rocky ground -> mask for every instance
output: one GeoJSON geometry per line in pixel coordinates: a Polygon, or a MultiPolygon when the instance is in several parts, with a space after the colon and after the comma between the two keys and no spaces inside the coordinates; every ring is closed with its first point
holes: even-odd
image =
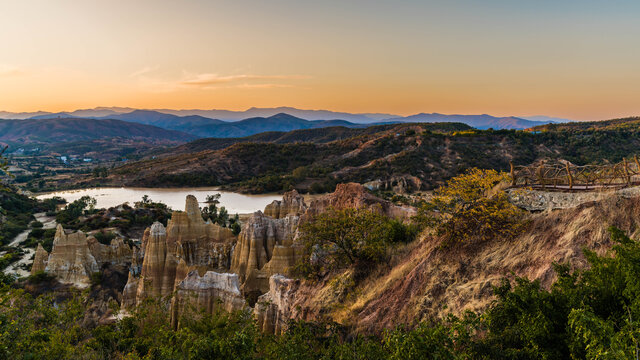
{"type": "Polygon", "coordinates": [[[553,191],[548,191],[525,189],[508,189],[507,192],[509,194],[511,202],[520,207],[530,211],[538,211],[573,208],[585,203],[602,200],[612,196],[619,196],[629,198],[640,196],[640,186],[635,186],[619,189],[608,189],[597,191],[577,191],[573,192],[553,191]]]}

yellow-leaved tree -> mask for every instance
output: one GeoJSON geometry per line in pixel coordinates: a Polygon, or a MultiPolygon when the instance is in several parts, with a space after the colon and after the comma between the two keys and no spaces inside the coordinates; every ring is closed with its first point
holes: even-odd
{"type": "Polygon", "coordinates": [[[496,239],[511,239],[521,233],[526,225],[524,212],[509,202],[506,192],[495,190],[497,185],[508,180],[508,174],[496,171],[473,168],[463,174],[449,180],[446,185],[436,190],[433,199],[422,206],[417,216],[417,220],[430,227],[434,228],[437,235],[443,236],[445,246],[458,242],[481,242],[496,239]]]}

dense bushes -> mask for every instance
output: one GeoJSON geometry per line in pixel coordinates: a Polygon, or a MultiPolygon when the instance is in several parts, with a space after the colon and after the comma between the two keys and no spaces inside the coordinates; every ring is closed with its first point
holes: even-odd
{"type": "Polygon", "coordinates": [[[79,199],[74,201],[66,206],[63,210],[59,211],[56,215],[56,220],[59,224],[63,224],[63,226],[70,227],[75,223],[79,221],[78,217],[94,212],[96,203],[96,199],[92,198],[88,196],[84,196],[79,199]]]}
{"type": "Polygon", "coordinates": [[[109,232],[102,230],[93,234],[93,235],[99,243],[106,245],[110,245],[112,240],[116,238],[116,234],[110,231],[109,232]]]}
{"type": "Polygon", "coordinates": [[[33,219],[32,215],[37,209],[38,205],[36,201],[18,193],[11,189],[0,189],[0,244],[5,245],[13,238],[21,232],[27,229],[29,224],[33,219]]]}
{"type": "Polygon", "coordinates": [[[346,208],[341,210],[330,209],[317,215],[311,220],[300,225],[301,241],[304,246],[305,254],[301,263],[296,266],[297,272],[304,276],[310,276],[332,270],[352,266],[363,268],[370,264],[375,264],[386,259],[388,247],[393,243],[406,241],[416,236],[413,228],[398,221],[387,217],[376,211],[363,208],[359,209],[346,208]]]}
{"type": "Polygon", "coordinates": [[[456,242],[466,243],[472,241],[480,242],[495,239],[512,239],[524,230],[526,223],[524,219],[524,212],[509,202],[506,194],[502,191],[493,190],[497,185],[508,180],[507,174],[491,170],[482,170],[474,168],[461,175],[450,180],[447,185],[436,190],[433,199],[422,206],[417,217],[418,222],[434,228],[438,236],[442,236],[446,245],[456,242]]]}
{"type": "Polygon", "coordinates": [[[56,231],[56,228],[48,229],[38,228],[34,228],[29,233],[26,241],[22,245],[25,247],[35,248],[40,243],[47,252],[51,252],[56,231]]]}

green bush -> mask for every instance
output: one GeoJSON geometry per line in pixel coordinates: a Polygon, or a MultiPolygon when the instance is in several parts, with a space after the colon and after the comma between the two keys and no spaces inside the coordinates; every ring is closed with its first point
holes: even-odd
{"type": "Polygon", "coordinates": [[[306,277],[326,271],[352,266],[362,269],[373,263],[381,262],[386,259],[388,247],[395,242],[402,242],[411,240],[416,232],[412,229],[398,221],[389,218],[376,211],[363,208],[359,209],[348,208],[340,210],[330,209],[315,216],[309,221],[304,223],[299,227],[301,235],[300,240],[304,247],[305,254],[302,258],[301,263],[296,266],[297,272],[306,277]]]}
{"type": "Polygon", "coordinates": [[[116,234],[112,232],[106,232],[102,230],[93,235],[99,243],[106,245],[110,245],[112,240],[116,238],[116,234]]]}

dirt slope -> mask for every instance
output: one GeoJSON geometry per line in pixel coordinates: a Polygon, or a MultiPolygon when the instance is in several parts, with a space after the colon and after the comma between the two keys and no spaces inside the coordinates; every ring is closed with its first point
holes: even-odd
{"type": "Polygon", "coordinates": [[[382,266],[354,288],[342,285],[350,274],[343,274],[330,280],[315,284],[301,283],[293,305],[297,317],[309,319],[325,318],[352,325],[362,331],[377,331],[403,323],[410,323],[434,316],[441,316],[451,312],[459,314],[466,310],[482,310],[492,302],[492,285],[498,285],[503,277],[525,276],[531,279],[539,279],[546,288],[556,279],[551,264],[569,262],[576,267],[583,267],[586,263],[582,250],[586,248],[603,254],[611,247],[607,228],[612,225],[620,228],[636,239],[640,236],[640,197],[628,198],[613,195],[600,201],[588,203],[569,209],[551,211],[529,215],[531,223],[527,231],[513,241],[488,243],[483,245],[454,250],[440,248],[438,240],[430,236],[425,236],[418,242],[410,245],[394,258],[390,266],[382,266]]]}

